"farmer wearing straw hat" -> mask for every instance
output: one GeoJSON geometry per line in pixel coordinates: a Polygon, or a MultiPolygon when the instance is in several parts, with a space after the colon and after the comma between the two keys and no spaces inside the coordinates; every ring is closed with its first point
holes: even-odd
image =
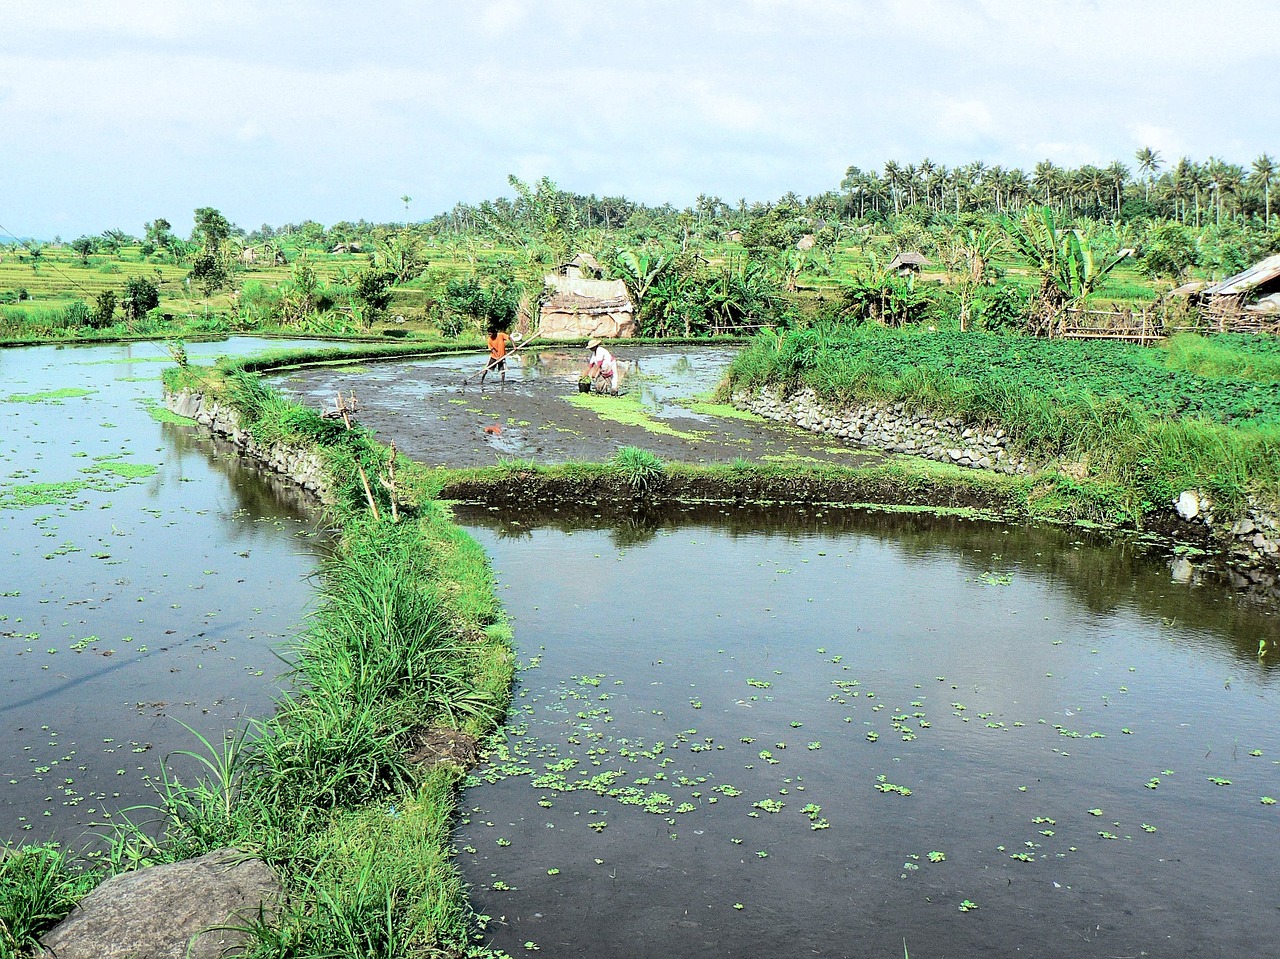
{"type": "Polygon", "coordinates": [[[609,391],[613,395],[618,395],[619,389],[619,365],[615,357],[602,344],[598,338],[591,338],[587,344],[588,354],[588,366],[583,376],[594,381],[596,377],[602,377],[610,381],[609,391]]]}

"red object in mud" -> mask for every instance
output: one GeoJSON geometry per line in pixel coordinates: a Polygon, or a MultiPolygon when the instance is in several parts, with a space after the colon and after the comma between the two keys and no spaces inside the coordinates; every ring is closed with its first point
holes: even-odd
{"type": "Polygon", "coordinates": [[[484,431],[486,434],[501,435],[502,429],[500,425],[495,424],[493,425],[485,426],[484,431]]]}

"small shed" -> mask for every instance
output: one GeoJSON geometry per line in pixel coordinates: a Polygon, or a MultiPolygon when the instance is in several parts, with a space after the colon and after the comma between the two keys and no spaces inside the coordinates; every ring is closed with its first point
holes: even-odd
{"type": "Polygon", "coordinates": [[[272,259],[274,265],[286,265],[287,261],[283,252],[279,250],[274,250],[274,256],[271,256],[271,249],[265,245],[245,247],[238,256],[238,261],[243,264],[250,265],[257,263],[261,260],[268,258],[272,259]]]}
{"type": "Polygon", "coordinates": [[[1264,259],[1251,267],[1203,291],[1202,296],[1210,300],[1221,297],[1236,297],[1249,301],[1265,298],[1280,291],[1280,253],[1264,259]]]}
{"type": "Polygon", "coordinates": [[[353,241],[349,242],[339,242],[330,250],[331,254],[353,254],[362,252],[362,247],[360,243],[353,241]]]}
{"type": "Polygon", "coordinates": [[[575,268],[579,275],[548,275],[545,282],[551,294],[541,307],[539,333],[542,338],[552,340],[596,337],[605,338],[627,338],[635,335],[635,310],[623,280],[601,280],[581,277],[580,266],[575,268]]]}
{"type": "Polygon", "coordinates": [[[912,251],[900,253],[891,260],[887,267],[887,271],[895,271],[901,275],[905,275],[909,273],[917,273],[925,267],[932,266],[932,261],[919,252],[912,251]]]}
{"type": "Polygon", "coordinates": [[[723,237],[726,242],[741,243],[743,239],[742,231],[735,229],[733,229],[726,232],[723,237]]]}
{"type": "Polygon", "coordinates": [[[563,276],[575,279],[585,278],[590,279],[598,278],[603,271],[601,265],[595,257],[588,253],[578,253],[569,261],[558,268],[558,273],[563,276]]]}
{"type": "Polygon", "coordinates": [[[814,234],[803,234],[797,241],[795,245],[797,250],[806,251],[813,249],[816,244],[816,238],[814,234]]]}

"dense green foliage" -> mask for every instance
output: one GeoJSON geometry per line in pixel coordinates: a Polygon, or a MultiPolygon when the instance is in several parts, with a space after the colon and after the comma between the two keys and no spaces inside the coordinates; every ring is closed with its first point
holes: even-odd
{"type": "Polygon", "coordinates": [[[1195,277],[1221,278],[1280,250],[1280,224],[1270,208],[1275,163],[1263,154],[1249,170],[1215,159],[1166,165],[1157,152],[1139,151],[1137,177],[1123,163],[1066,169],[1045,161],[1031,173],[976,163],[950,168],[929,161],[885,164],[882,173],[851,168],[837,188],[805,198],[789,193],[774,201],[730,204],[705,194],[685,209],[570,193],[545,177],[533,183],[508,178],[516,196],[456,207],[421,223],[293,223],[244,231],[211,206],[198,209],[190,239],[177,238],[164,217],[149,222],[140,241],[117,229],[65,243],[20,242],[0,247],[0,338],[119,335],[105,316],[87,324],[65,321],[62,306],[110,291],[121,297],[129,280],[143,276],[160,291],[156,333],[173,337],[211,328],[353,336],[381,325],[390,336],[457,335],[521,318],[533,325],[545,295],[543,277],[577,253],[593,253],[607,278],[626,282],[643,333],[690,335],[749,330],[761,325],[802,326],[835,318],[1026,331],[1068,302],[1129,307],[1152,303],[1173,283],[1195,277]],[[922,275],[911,281],[884,269],[897,254],[909,252],[928,258],[922,275]],[[1052,221],[1047,241],[1034,224],[1052,221]]]}
{"type": "Polygon", "coordinates": [[[865,400],[902,401],[911,407],[955,415],[975,424],[1003,426],[1032,457],[1045,461],[1083,463],[1087,472],[1078,493],[1113,503],[1114,518],[1135,518],[1190,487],[1207,487],[1228,507],[1252,491],[1280,499],[1280,395],[1275,340],[1253,337],[1221,337],[1208,343],[1196,337],[1175,338],[1168,352],[1108,342],[1049,341],[1018,337],[948,333],[893,333],[870,327],[827,331],[814,329],[783,334],[763,334],[734,361],[728,377],[731,389],[776,385],[813,388],[822,397],[843,403],[865,400]]]}

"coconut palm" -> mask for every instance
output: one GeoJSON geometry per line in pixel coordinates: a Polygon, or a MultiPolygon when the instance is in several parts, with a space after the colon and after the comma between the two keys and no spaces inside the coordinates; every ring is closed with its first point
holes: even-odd
{"type": "Polygon", "coordinates": [[[1149,202],[1150,194],[1150,188],[1153,177],[1162,165],[1160,154],[1149,146],[1145,146],[1134,154],[1138,164],[1139,174],[1145,178],[1146,188],[1145,197],[1149,202]]]}
{"type": "Polygon", "coordinates": [[[1275,161],[1267,154],[1263,152],[1253,162],[1249,182],[1262,189],[1264,197],[1264,222],[1269,229],[1270,226],[1270,212],[1269,191],[1270,185],[1276,173],[1275,161]]]}

